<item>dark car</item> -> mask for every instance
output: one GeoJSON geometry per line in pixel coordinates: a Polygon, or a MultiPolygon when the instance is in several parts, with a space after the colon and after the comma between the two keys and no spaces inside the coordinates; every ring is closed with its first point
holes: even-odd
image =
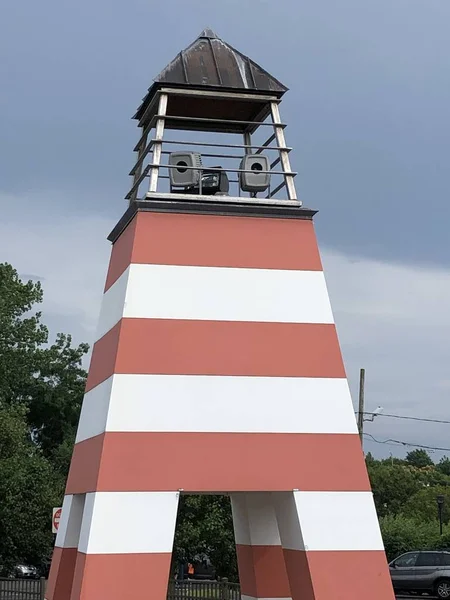
{"type": "Polygon", "coordinates": [[[450,551],[413,551],[404,554],[398,557],[389,564],[391,578],[395,592],[414,592],[418,593],[422,592],[433,593],[442,599],[450,599],[450,551]]]}

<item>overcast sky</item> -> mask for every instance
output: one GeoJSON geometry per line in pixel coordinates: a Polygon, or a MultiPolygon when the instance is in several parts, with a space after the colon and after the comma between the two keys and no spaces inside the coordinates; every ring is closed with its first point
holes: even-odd
{"type": "MultiPolygon", "coordinates": [[[[110,250],[105,237],[126,208],[124,198],[138,130],[131,118],[155,75],[207,25],[291,88],[281,106],[288,144],[296,148],[291,157],[293,168],[299,172],[296,189],[306,205],[320,210],[315,221],[346,366],[356,403],[359,368],[366,367],[366,409],[382,405],[386,413],[450,419],[450,261],[448,235],[450,216],[449,179],[450,135],[449,29],[450,0],[252,0],[128,1],[3,0],[0,27],[0,208],[0,261],[10,261],[23,276],[42,279],[46,297],[43,317],[53,331],[72,332],[76,340],[92,342],[110,250]]],[[[393,439],[450,448],[450,425],[417,423],[380,417],[365,430],[380,440],[393,439]]],[[[377,455],[404,454],[404,449],[367,440],[364,447],[377,455]]]]}

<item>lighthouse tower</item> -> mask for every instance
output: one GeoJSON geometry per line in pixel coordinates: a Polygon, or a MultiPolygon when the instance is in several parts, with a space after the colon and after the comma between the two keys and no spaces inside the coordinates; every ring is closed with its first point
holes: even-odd
{"type": "Polygon", "coordinates": [[[314,211],[304,207],[298,197],[279,107],[287,88],[254,62],[207,29],[163,70],[147,93],[135,116],[141,131],[127,208],[111,233],[112,250],[89,373],[46,595],[47,600],[162,600],[166,598],[179,495],[208,493],[227,494],[231,497],[242,598],[249,599],[333,600],[393,600],[393,592],[313,226],[314,211]]]}

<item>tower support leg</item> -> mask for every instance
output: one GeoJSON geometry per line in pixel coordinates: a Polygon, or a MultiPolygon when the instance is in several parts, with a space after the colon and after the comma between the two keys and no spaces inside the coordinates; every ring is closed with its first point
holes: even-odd
{"type": "MultiPolygon", "coordinates": [[[[179,496],[179,492],[95,492],[86,494],[85,498],[70,596],[57,596],[49,590],[48,600],[121,600],[128,598],[135,600],[166,600],[179,496]]],[[[58,581],[60,569],[56,563],[53,578],[58,581]]]]}
{"type": "Polygon", "coordinates": [[[346,600],[395,600],[373,500],[371,492],[306,492],[294,491],[272,493],[286,568],[293,600],[327,600],[331,598],[346,600]]]}
{"type": "Polygon", "coordinates": [[[243,600],[282,599],[290,599],[291,596],[277,522],[271,493],[263,492],[243,492],[231,494],[232,509],[241,592],[243,600]]]}
{"type": "Polygon", "coordinates": [[[68,600],[71,595],[75,569],[79,539],[84,508],[85,498],[84,494],[77,495],[66,495],[63,502],[62,513],[55,544],[49,576],[46,591],[46,598],[49,600],[68,600]]]}

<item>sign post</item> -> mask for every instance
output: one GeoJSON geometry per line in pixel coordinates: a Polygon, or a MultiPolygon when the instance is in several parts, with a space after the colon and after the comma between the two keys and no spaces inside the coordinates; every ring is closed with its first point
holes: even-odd
{"type": "Polygon", "coordinates": [[[56,507],[58,508],[53,508],[52,519],[52,533],[56,534],[58,530],[61,516],[62,508],[60,507],[56,507]]]}

